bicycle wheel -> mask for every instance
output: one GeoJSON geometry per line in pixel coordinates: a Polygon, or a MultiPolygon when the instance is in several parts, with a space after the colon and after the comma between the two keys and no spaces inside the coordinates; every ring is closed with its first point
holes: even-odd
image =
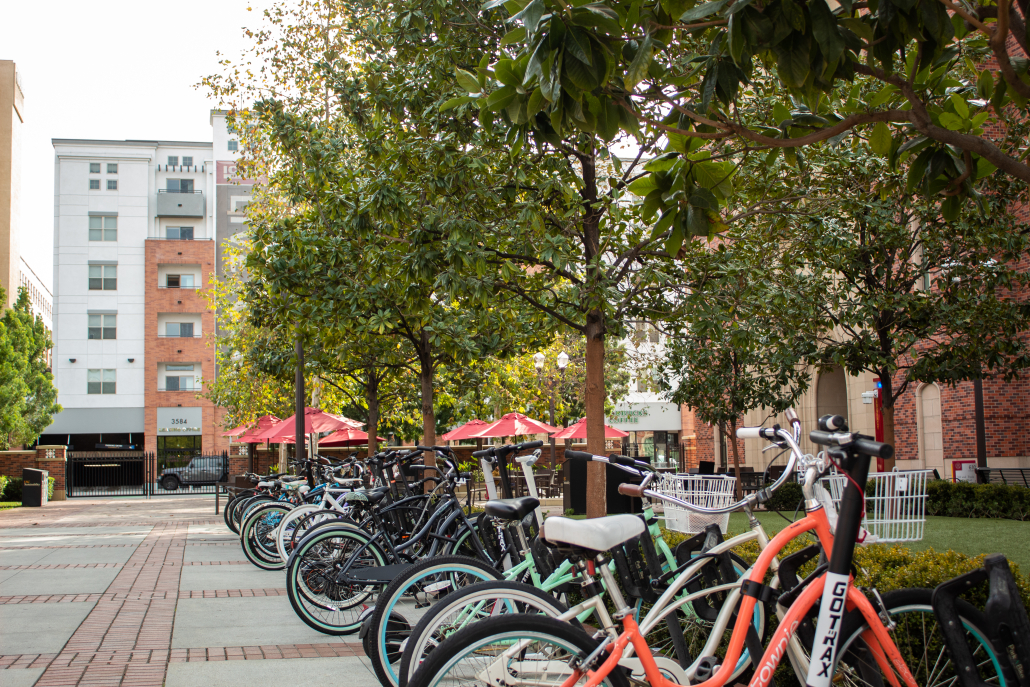
{"type": "Polygon", "coordinates": [[[262,504],[251,510],[241,529],[241,541],[245,556],[257,567],[267,570],[277,570],[285,567],[286,561],[279,554],[275,545],[276,532],[283,519],[293,508],[292,504],[284,502],[272,502],[262,504]]]}
{"type": "Polygon", "coordinates": [[[237,510],[238,516],[238,525],[241,529],[249,514],[257,507],[264,503],[276,502],[278,500],[268,495],[259,495],[250,499],[237,510]]]}
{"type": "Polygon", "coordinates": [[[322,510],[320,505],[312,504],[303,504],[296,507],[286,516],[285,516],[276,533],[275,542],[275,547],[278,554],[285,562],[288,558],[289,554],[292,549],[292,535],[298,522],[309,514],[322,510]]]}
{"type": "Polygon", "coordinates": [[[352,557],[357,556],[350,564],[350,571],[386,565],[387,555],[370,538],[367,533],[353,526],[336,525],[313,533],[302,542],[287,565],[287,591],[292,606],[300,618],[311,627],[326,634],[339,635],[356,632],[361,624],[359,617],[375,594],[376,584],[357,584],[339,580],[338,576],[352,557]]]}
{"type": "MultiPolygon", "coordinates": [[[[896,626],[890,633],[919,687],[951,687],[960,682],[945,648],[943,637],[931,604],[933,590],[923,587],[897,590],[883,594],[884,605],[896,626]]],[[[869,652],[860,636],[868,627],[861,614],[854,612],[847,615],[842,624],[840,653],[848,655],[851,670],[842,670],[845,684],[876,687],[889,684],[888,678],[882,674],[879,666],[869,652]]],[[[986,631],[986,620],[982,613],[969,603],[958,599],[958,609],[970,649],[986,682],[1004,686],[996,653],[991,644],[986,631]]]]}
{"type": "Polygon", "coordinates": [[[233,518],[233,514],[237,501],[241,498],[248,498],[254,493],[251,491],[237,493],[228,499],[223,509],[223,519],[227,527],[236,534],[239,534],[238,530],[238,526],[233,518]]]}
{"type": "MultiPolygon", "coordinates": [[[[583,658],[596,648],[598,642],[571,624],[539,615],[514,615],[483,620],[460,631],[449,638],[430,654],[408,682],[408,687],[456,687],[467,684],[481,685],[485,684],[522,685],[537,687],[583,684],[587,681],[586,673],[578,674],[568,665],[573,658],[583,658]]],[[[611,687],[628,687],[629,683],[621,669],[617,668],[605,677],[602,683],[611,687]]]]}
{"type": "Polygon", "coordinates": [[[530,585],[508,581],[488,581],[474,584],[439,601],[427,612],[413,629],[405,642],[401,659],[395,666],[398,687],[406,687],[409,678],[435,648],[450,636],[474,623],[487,618],[518,613],[537,613],[556,618],[567,610],[566,606],[549,594],[530,585]]]}
{"type": "Polygon", "coordinates": [[[470,585],[487,580],[499,580],[503,577],[490,566],[480,560],[463,556],[439,556],[410,565],[386,587],[376,602],[375,610],[368,621],[368,627],[363,629],[366,652],[383,687],[399,684],[394,666],[400,660],[403,650],[400,645],[409,638],[412,626],[418,622],[429,607],[444,597],[470,585]]]}

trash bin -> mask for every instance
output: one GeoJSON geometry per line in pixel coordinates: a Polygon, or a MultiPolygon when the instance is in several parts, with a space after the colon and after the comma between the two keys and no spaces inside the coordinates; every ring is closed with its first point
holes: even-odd
{"type": "Polygon", "coordinates": [[[48,484],[49,472],[44,470],[24,468],[22,475],[23,480],[22,501],[22,505],[28,507],[40,507],[46,505],[48,492],[48,484]]]}

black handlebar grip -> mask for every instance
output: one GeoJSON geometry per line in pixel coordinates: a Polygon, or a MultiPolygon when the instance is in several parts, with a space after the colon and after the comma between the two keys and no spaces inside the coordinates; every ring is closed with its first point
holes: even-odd
{"type": "Polygon", "coordinates": [[[477,451],[474,451],[471,455],[478,458],[490,456],[495,452],[493,447],[490,448],[477,451]]]}
{"type": "Polygon", "coordinates": [[[828,414],[821,416],[818,420],[818,426],[820,430],[828,432],[847,431],[846,419],[841,416],[828,414]]]}
{"type": "Polygon", "coordinates": [[[636,460],[626,456],[612,453],[608,458],[609,463],[620,465],[625,467],[636,468],[636,460]]]}
{"type": "Polygon", "coordinates": [[[858,439],[850,446],[860,453],[865,455],[887,459],[893,458],[894,453],[894,449],[892,445],[886,443],[865,439],[858,439]]]}
{"type": "Polygon", "coordinates": [[[472,474],[469,472],[462,472],[460,473],[459,474],[459,478],[467,480],[472,479],[472,474]]]}
{"type": "Polygon", "coordinates": [[[525,442],[519,445],[515,448],[518,450],[526,450],[541,447],[544,445],[544,442],[540,440],[534,440],[536,441],[525,442]]]}
{"type": "Polygon", "coordinates": [[[818,445],[827,446],[836,446],[838,442],[835,442],[831,433],[823,431],[814,430],[809,432],[809,437],[812,442],[818,445]]]}
{"type": "Polygon", "coordinates": [[[589,452],[578,451],[572,450],[566,450],[564,453],[566,459],[579,460],[592,460],[593,454],[589,452]]]}

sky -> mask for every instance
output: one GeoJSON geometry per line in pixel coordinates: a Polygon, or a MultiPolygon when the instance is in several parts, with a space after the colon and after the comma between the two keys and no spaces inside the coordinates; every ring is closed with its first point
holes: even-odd
{"type": "Polygon", "coordinates": [[[204,76],[218,71],[216,51],[236,59],[249,44],[242,27],[257,28],[261,23],[261,11],[272,4],[271,0],[179,0],[171,5],[125,0],[85,3],[80,0],[49,0],[45,2],[5,3],[0,28],[0,59],[15,60],[25,98],[25,127],[22,141],[20,251],[48,288],[52,289],[53,255],[54,171],[53,138],[146,139],[210,141],[209,111],[217,105],[204,91],[193,87],[204,76]]]}

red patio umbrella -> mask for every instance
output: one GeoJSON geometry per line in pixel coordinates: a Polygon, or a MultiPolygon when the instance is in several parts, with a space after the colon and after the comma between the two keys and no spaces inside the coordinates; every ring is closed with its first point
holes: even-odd
{"type": "Polygon", "coordinates": [[[530,418],[520,413],[510,413],[472,434],[469,438],[498,437],[539,434],[544,433],[548,434],[559,431],[560,428],[553,427],[545,423],[530,418]]]}
{"type": "Polygon", "coordinates": [[[258,434],[263,432],[282,421],[274,415],[264,415],[258,419],[256,423],[250,425],[250,429],[241,436],[238,441],[242,443],[262,443],[263,439],[256,438],[258,434]]]}
{"type": "MultiPolygon", "coordinates": [[[[336,431],[336,430],[361,427],[362,423],[343,417],[324,412],[320,409],[307,407],[304,412],[305,434],[336,431]]],[[[255,437],[261,441],[267,440],[275,442],[286,436],[294,436],[296,431],[294,415],[255,435],[255,437]]]]}
{"type": "MultiPolygon", "coordinates": [[[[574,439],[586,439],[587,435],[587,420],[584,418],[569,427],[562,430],[550,437],[555,440],[574,439]]],[[[629,436],[628,433],[611,427],[606,424],[604,425],[605,439],[620,438],[629,436]]]]}
{"type": "Polygon", "coordinates": [[[447,441],[456,441],[471,438],[476,438],[475,433],[485,428],[489,423],[476,419],[472,419],[463,425],[446,433],[439,437],[440,440],[447,441]]]}
{"type": "MultiPolygon", "coordinates": [[[[318,441],[320,447],[359,445],[364,445],[368,443],[368,433],[358,429],[342,429],[318,441]]],[[[387,440],[381,437],[377,437],[378,442],[384,442],[387,440]]]]}
{"type": "Polygon", "coordinates": [[[236,437],[246,433],[250,425],[246,424],[242,424],[223,433],[223,436],[228,437],[236,437]]]}

